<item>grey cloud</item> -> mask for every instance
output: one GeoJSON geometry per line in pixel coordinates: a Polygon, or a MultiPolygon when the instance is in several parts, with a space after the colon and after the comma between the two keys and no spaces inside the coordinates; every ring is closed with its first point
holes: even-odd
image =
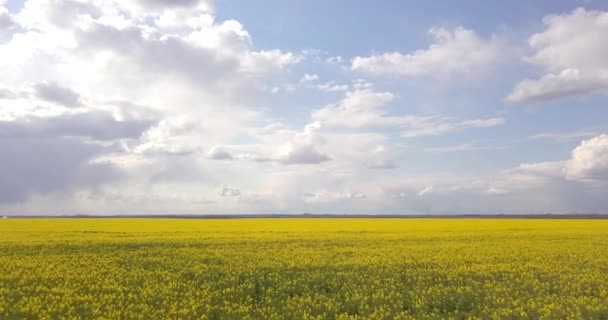
{"type": "Polygon", "coordinates": [[[89,161],[97,156],[107,152],[106,148],[95,145],[86,144],[76,139],[66,138],[37,138],[7,139],[0,136],[0,164],[0,202],[17,202],[22,201],[33,194],[65,191],[80,187],[95,187],[120,178],[122,174],[118,169],[109,164],[93,164],[89,161]]]}
{"type": "Polygon", "coordinates": [[[82,106],[81,96],[77,93],[70,89],[59,85],[54,83],[45,83],[39,83],[34,86],[35,95],[39,98],[49,102],[68,107],[78,107],[82,106]]]}
{"type": "Polygon", "coordinates": [[[1,32],[8,29],[14,25],[14,23],[10,15],[7,13],[0,12],[0,32],[1,32]]]}
{"type": "Polygon", "coordinates": [[[52,117],[34,117],[24,118],[13,121],[0,121],[0,138],[4,139],[9,138],[15,139],[41,137],[80,137],[89,138],[95,140],[111,140],[125,138],[137,138],[148,128],[154,123],[149,120],[139,120],[117,121],[110,113],[99,111],[92,111],[85,113],[71,114],[52,117]]]}
{"type": "Polygon", "coordinates": [[[219,85],[223,79],[235,74],[238,70],[239,61],[233,57],[227,57],[211,49],[197,47],[187,43],[183,40],[171,37],[163,39],[144,38],[140,29],[134,28],[128,28],[121,30],[108,26],[94,24],[89,30],[76,32],[81,51],[111,50],[128,59],[144,71],[161,74],[176,74],[197,82],[212,86],[219,85]]]}

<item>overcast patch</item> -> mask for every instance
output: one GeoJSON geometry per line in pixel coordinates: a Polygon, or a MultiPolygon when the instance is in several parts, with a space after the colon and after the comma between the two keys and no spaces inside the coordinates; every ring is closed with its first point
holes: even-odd
{"type": "Polygon", "coordinates": [[[38,193],[43,194],[72,190],[82,187],[91,188],[122,178],[122,173],[112,165],[105,163],[90,163],[92,159],[108,151],[105,147],[83,143],[78,140],[67,138],[41,138],[32,138],[12,139],[0,138],[0,178],[0,202],[17,202],[26,200],[30,195],[38,193]]]}

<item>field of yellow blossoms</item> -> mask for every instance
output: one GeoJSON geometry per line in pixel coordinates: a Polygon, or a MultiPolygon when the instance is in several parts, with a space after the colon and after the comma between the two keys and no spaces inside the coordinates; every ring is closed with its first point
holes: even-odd
{"type": "Polygon", "coordinates": [[[470,219],[295,219],[0,219],[0,319],[329,319],[608,319],[608,220],[470,219]]]}

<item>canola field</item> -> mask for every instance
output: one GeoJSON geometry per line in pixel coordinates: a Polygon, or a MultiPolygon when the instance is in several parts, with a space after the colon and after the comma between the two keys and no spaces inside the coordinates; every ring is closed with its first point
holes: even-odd
{"type": "Polygon", "coordinates": [[[0,319],[471,319],[608,319],[608,220],[476,219],[295,219],[4,219],[0,220],[0,319]]]}

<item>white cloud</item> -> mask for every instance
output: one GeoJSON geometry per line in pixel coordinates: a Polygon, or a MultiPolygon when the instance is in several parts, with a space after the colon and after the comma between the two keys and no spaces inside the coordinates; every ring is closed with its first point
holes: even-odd
{"type": "Polygon", "coordinates": [[[508,175],[512,178],[522,181],[522,186],[525,186],[529,184],[540,183],[544,183],[546,179],[564,178],[565,170],[564,166],[566,162],[564,161],[545,161],[547,162],[528,163],[524,163],[512,169],[508,170],[508,175]]]}
{"type": "Polygon", "coordinates": [[[312,117],[315,121],[319,121],[326,125],[333,126],[342,126],[355,128],[366,126],[381,126],[398,120],[392,117],[384,117],[382,112],[376,109],[396,99],[395,95],[389,92],[378,92],[370,90],[357,90],[346,92],[344,98],[336,104],[331,104],[324,107],[313,112],[312,117]]]}
{"type": "Polygon", "coordinates": [[[279,162],[285,164],[318,164],[330,160],[332,158],[318,150],[318,145],[323,143],[324,141],[317,133],[320,128],[320,123],[317,122],[307,125],[302,133],[295,134],[290,141],[280,146],[275,159],[279,162]]]}
{"type": "Polygon", "coordinates": [[[198,137],[192,136],[192,133],[196,132],[199,125],[197,121],[185,116],[177,116],[163,119],[155,126],[144,133],[141,143],[134,148],[134,152],[139,153],[155,153],[186,154],[194,152],[200,149],[201,143],[198,137]]]}
{"type": "Polygon", "coordinates": [[[571,158],[568,163],[566,171],[568,177],[572,179],[591,180],[603,180],[608,182],[608,134],[603,134],[584,141],[573,150],[571,158]]]}
{"type": "Polygon", "coordinates": [[[608,134],[601,134],[592,138],[582,141],[577,147],[572,150],[570,158],[564,160],[522,164],[517,167],[507,171],[507,176],[512,180],[518,181],[522,185],[534,185],[545,184],[556,180],[563,181],[586,182],[608,182],[608,134]]]}
{"type": "Polygon", "coordinates": [[[291,142],[281,147],[276,158],[278,161],[284,164],[318,164],[326,161],[331,160],[331,158],[317,150],[313,145],[307,144],[300,144],[291,142]]]}
{"type": "Polygon", "coordinates": [[[433,28],[429,32],[435,41],[426,49],[418,50],[411,53],[390,52],[364,57],[357,56],[352,61],[352,70],[378,75],[391,75],[403,77],[428,76],[442,78],[448,78],[453,76],[475,74],[489,68],[499,60],[504,51],[503,46],[497,38],[493,38],[486,40],[482,39],[472,30],[460,26],[452,30],[441,28],[433,28]]]}
{"type": "Polygon", "coordinates": [[[313,82],[320,79],[320,77],[316,74],[311,74],[305,73],[300,80],[301,83],[309,82],[313,82]]]}
{"type": "Polygon", "coordinates": [[[524,102],[545,101],[574,96],[582,96],[608,90],[608,60],[604,57],[608,56],[608,43],[605,39],[608,32],[608,12],[602,11],[590,11],[580,8],[568,14],[547,16],[543,20],[545,28],[542,32],[534,34],[528,39],[528,43],[533,52],[531,56],[527,57],[526,61],[543,69],[548,73],[537,79],[527,79],[518,83],[506,99],[509,102],[524,102]]]}
{"type": "Polygon", "coordinates": [[[344,84],[341,85],[337,84],[333,81],[329,81],[329,82],[322,83],[317,85],[316,88],[322,91],[328,92],[332,92],[347,91],[349,88],[349,86],[344,84]]]}
{"type": "Polygon", "coordinates": [[[307,88],[313,88],[321,91],[328,92],[333,92],[346,91],[349,89],[349,85],[343,84],[338,84],[334,81],[328,81],[321,83],[317,83],[320,78],[317,74],[310,74],[306,73],[302,77],[299,82],[307,88]]]}
{"type": "Polygon", "coordinates": [[[233,159],[233,156],[221,146],[214,146],[206,154],[207,158],[214,160],[229,160],[233,159]]]}
{"type": "Polygon", "coordinates": [[[581,96],[590,94],[608,88],[608,74],[604,76],[595,72],[582,72],[578,69],[564,69],[558,74],[550,73],[536,80],[526,79],[517,84],[511,93],[507,96],[506,101],[515,103],[522,102],[539,102],[563,98],[573,96],[581,96]]]}

